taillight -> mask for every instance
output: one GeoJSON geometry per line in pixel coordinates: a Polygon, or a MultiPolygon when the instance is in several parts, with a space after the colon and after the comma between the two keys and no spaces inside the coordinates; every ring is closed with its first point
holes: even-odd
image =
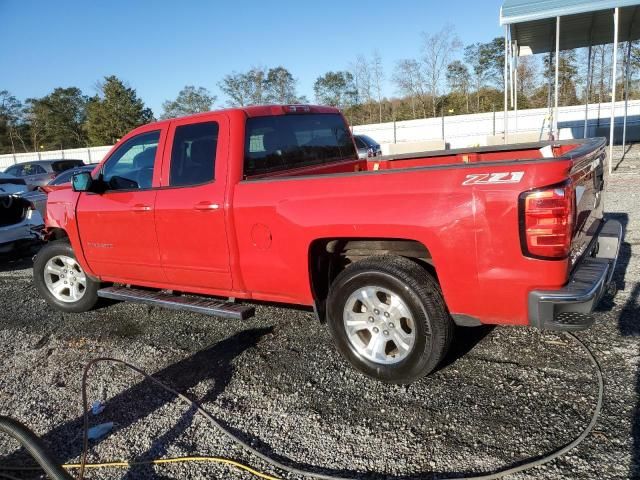
{"type": "Polygon", "coordinates": [[[549,259],[564,259],[569,255],[573,231],[575,208],[575,193],[570,181],[565,183],[523,193],[520,196],[520,231],[523,254],[534,258],[549,259]]]}
{"type": "Polygon", "coordinates": [[[311,112],[311,106],[307,105],[284,105],[286,106],[282,106],[282,110],[286,113],[292,114],[293,113],[307,113],[311,112]]]}

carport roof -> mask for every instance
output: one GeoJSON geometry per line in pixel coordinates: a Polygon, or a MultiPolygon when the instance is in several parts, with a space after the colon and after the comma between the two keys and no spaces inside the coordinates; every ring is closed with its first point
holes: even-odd
{"type": "Polygon", "coordinates": [[[614,28],[612,11],[615,7],[620,7],[619,28],[619,38],[620,42],[640,39],[640,15],[637,11],[640,4],[638,0],[516,0],[505,0],[500,12],[500,25],[509,25],[512,40],[516,41],[521,48],[528,46],[532,53],[544,53],[555,50],[555,31],[556,17],[561,17],[560,49],[564,50],[602,44],[613,43],[614,28]]]}

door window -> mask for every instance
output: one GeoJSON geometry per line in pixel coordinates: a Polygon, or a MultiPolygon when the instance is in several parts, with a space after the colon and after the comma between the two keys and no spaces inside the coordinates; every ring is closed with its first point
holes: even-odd
{"type": "Polygon", "coordinates": [[[194,124],[178,126],[175,131],[171,157],[169,186],[183,186],[203,184],[214,180],[216,152],[219,128],[217,122],[203,122],[194,124]]]}
{"type": "Polygon", "coordinates": [[[34,175],[45,174],[47,173],[45,169],[41,166],[36,164],[24,164],[22,170],[20,173],[20,176],[27,176],[34,175]]]}
{"type": "Polygon", "coordinates": [[[103,179],[106,183],[108,190],[148,189],[152,187],[153,174],[156,154],[160,135],[160,130],[141,134],[130,139],[117,149],[107,161],[103,169],[103,179]]]}

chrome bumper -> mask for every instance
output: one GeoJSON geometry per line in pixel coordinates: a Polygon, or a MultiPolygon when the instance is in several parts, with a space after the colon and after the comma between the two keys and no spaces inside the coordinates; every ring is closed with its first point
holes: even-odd
{"type": "Polygon", "coordinates": [[[535,290],[529,293],[528,304],[530,325],[541,329],[570,331],[588,328],[593,324],[594,318],[591,314],[611,284],[619,252],[620,244],[622,240],[622,225],[617,220],[607,220],[598,234],[596,254],[582,259],[575,269],[569,281],[563,288],[556,290],[535,290]]]}

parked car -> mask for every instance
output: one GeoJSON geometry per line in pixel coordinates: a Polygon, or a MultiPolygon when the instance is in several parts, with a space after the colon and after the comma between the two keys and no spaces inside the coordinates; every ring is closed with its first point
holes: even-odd
{"type": "Polygon", "coordinates": [[[17,246],[37,240],[44,225],[44,217],[46,202],[46,196],[38,192],[29,192],[25,180],[0,172],[0,253],[6,253],[12,250],[17,246]]]}
{"type": "Polygon", "coordinates": [[[63,159],[55,159],[53,160],[43,160],[20,163],[12,166],[6,169],[5,173],[24,179],[27,185],[32,189],[45,185],[60,173],[66,170],[84,165],[83,160],[63,159]]]}
{"type": "Polygon", "coordinates": [[[454,324],[469,326],[485,324],[524,325],[553,330],[577,330],[589,327],[594,320],[589,314],[610,286],[622,233],[620,222],[602,219],[606,146],[603,138],[520,144],[359,159],[344,117],[335,108],[293,105],[238,108],[152,123],[130,132],[110,152],[95,173],[81,172],[72,178],[72,188],[51,192],[47,206],[45,238],[51,240],[34,259],[34,283],[48,303],[62,312],[81,312],[93,308],[101,297],[149,304],[239,319],[254,315],[254,308],[238,301],[267,301],[312,307],[321,321],[326,321],[339,351],[360,371],[386,382],[409,383],[433,370],[444,356],[453,338],[454,324]]]}
{"type": "Polygon", "coordinates": [[[363,159],[371,157],[382,156],[381,146],[374,140],[370,137],[366,135],[358,135],[353,135],[357,150],[358,154],[358,158],[363,159]]]}
{"type": "Polygon", "coordinates": [[[93,171],[98,164],[89,164],[83,166],[66,170],[59,174],[45,186],[39,187],[40,190],[46,193],[63,188],[69,188],[71,183],[71,179],[73,175],[82,171],[89,172],[93,171]]]}

